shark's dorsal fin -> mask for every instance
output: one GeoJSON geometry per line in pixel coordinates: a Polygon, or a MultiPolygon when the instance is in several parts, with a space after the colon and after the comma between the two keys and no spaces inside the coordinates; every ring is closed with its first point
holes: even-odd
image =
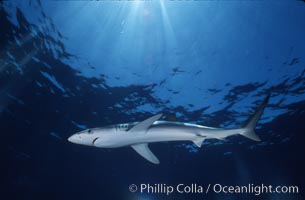
{"type": "Polygon", "coordinates": [[[149,148],[147,143],[142,143],[144,144],[140,144],[132,145],[131,147],[144,158],[151,162],[155,164],[159,164],[160,163],[157,157],[153,154],[149,148]]]}
{"type": "Polygon", "coordinates": [[[161,113],[156,115],[155,115],[139,123],[130,129],[128,132],[142,133],[146,133],[147,129],[156,121],[161,118],[162,114],[161,113]]]}

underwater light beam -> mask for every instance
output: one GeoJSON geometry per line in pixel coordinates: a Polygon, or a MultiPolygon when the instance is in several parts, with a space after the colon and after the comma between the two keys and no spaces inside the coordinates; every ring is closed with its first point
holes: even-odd
{"type": "Polygon", "coordinates": [[[164,0],[159,0],[160,5],[161,9],[162,16],[163,20],[164,27],[168,30],[169,34],[169,38],[173,40],[174,40],[174,44],[176,44],[176,37],[174,33],[173,28],[171,24],[170,19],[169,19],[167,10],[163,1],[164,0]]]}

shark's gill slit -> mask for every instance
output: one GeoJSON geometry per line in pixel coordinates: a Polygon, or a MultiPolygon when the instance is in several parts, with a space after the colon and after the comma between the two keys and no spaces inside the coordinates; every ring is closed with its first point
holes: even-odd
{"type": "Polygon", "coordinates": [[[99,140],[99,137],[95,138],[92,142],[93,146],[98,138],[99,140]]]}

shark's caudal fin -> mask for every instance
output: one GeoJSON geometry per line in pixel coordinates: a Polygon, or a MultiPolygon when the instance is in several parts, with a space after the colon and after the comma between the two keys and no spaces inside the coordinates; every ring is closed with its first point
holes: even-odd
{"type": "Polygon", "coordinates": [[[261,140],[257,134],[256,135],[254,128],[255,130],[256,125],[260,118],[263,113],[264,109],[268,103],[270,96],[269,94],[264,100],[260,106],[254,114],[250,116],[248,120],[246,121],[245,126],[242,127],[241,130],[240,134],[246,137],[255,141],[261,141],[261,140]]]}

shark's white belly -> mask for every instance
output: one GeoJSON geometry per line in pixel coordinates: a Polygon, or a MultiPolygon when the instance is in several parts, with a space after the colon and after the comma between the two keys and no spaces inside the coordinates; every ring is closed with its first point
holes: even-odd
{"type": "MultiPolygon", "coordinates": [[[[114,135],[112,134],[108,140],[109,140],[108,147],[113,147],[113,148],[132,145],[136,144],[147,143],[159,142],[178,141],[192,141],[197,138],[199,137],[192,129],[182,128],[165,128],[153,127],[149,129],[148,129],[146,133],[140,133],[128,134],[128,132],[121,132],[114,135]]],[[[102,138],[106,136],[101,136],[101,138],[102,138]]],[[[105,145],[105,142],[102,144],[105,145]]]]}
{"type": "Polygon", "coordinates": [[[175,129],[165,128],[167,129],[155,128],[151,128],[153,129],[149,129],[146,134],[139,138],[140,143],[141,142],[145,142],[146,141],[148,143],[155,142],[174,141],[181,141],[192,140],[197,137],[199,137],[193,132],[190,131],[192,130],[173,128],[175,129]]]}

